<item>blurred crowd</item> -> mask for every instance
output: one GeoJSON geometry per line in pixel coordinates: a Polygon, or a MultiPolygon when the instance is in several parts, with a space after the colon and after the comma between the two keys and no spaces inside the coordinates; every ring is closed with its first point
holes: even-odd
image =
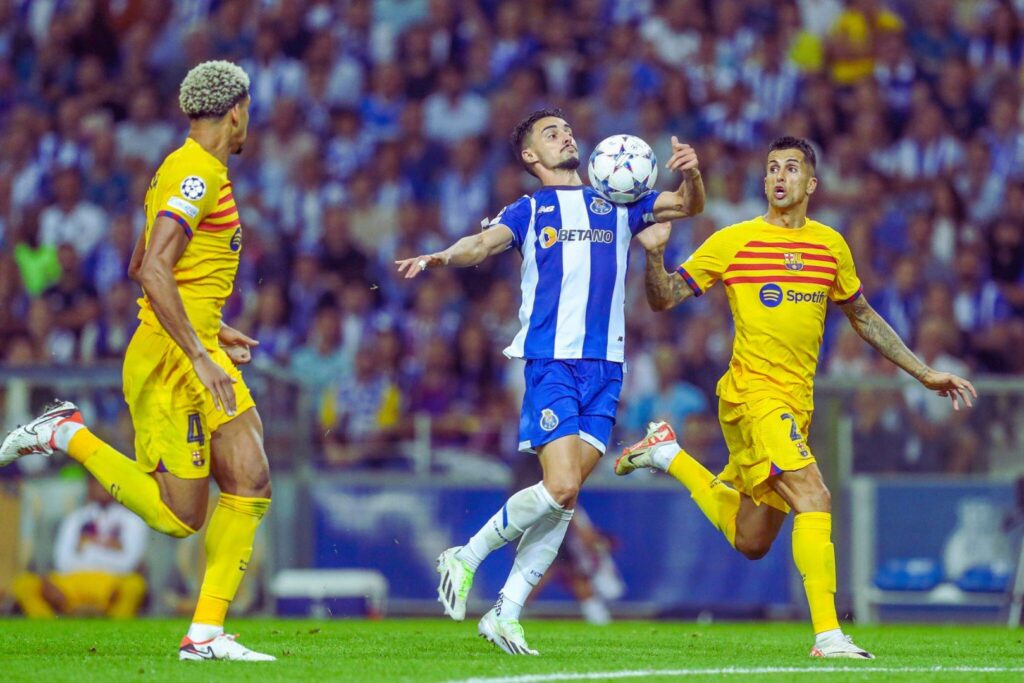
{"type": "MultiPolygon", "coordinates": [[[[239,62],[252,78],[250,139],[229,169],[244,228],[242,264],[224,319],[261,340],[255,363],[284,368],[317,395],[325,459],[337,465],[387,451],[386,445],[409,438],[417,415],[430,415],[434,442],[506,457],[514,450],[521,368],[500,356],[517,329],[519,257],[510,252],[465,271],[439,270],[408,284],[394,277],[393,259],[441,249],[535,186],[507,145],[514,124],[536,107],[556,104],[566,111],[584,156],[607,134],[636,133],[667,160],[670,135],[695,144],[709,197],[703,216],[674,225],[671,257],[681,261],[714,229],[761,214],[766,143],[779,133],[807,137],[819,148],[818,186],[809,214],[841,231],[851,245],[867,297],[908,343],[934,367],[976,375],[1024,370],[1024,261],[1024,110],[1022,106],[1023,2],[926,0],[522,0],[0,0],[0,359],[8,365],[83,364],[120,359],[135,324],[137,286],[126,279],[125,266],[143,221],[143,196],[156,166],[182,141],[188,125],[177,106],[177,86],[191,65],[217,57],[239,62]]],[[[652,314],[644,303],[639,249],[633,253],[627,307],[629,368],[615,440],[633,439],[656,414],[687,425],[687,441],[713,462],[725,456],[716,434],[714,386],[730,357],[731,325],[722,287],[668,314],[652,314]]],[[[984,471],[993,431],[908,387],[904,393],[856,398],[854,428],[868,470],[984,471]]],[[[852,333],[841,316],[830,318],[820,373],[856,377],[894,371],[852,333]]],[[[673,188],[679,179],[662,170],[659,187],[673,188]]]]}

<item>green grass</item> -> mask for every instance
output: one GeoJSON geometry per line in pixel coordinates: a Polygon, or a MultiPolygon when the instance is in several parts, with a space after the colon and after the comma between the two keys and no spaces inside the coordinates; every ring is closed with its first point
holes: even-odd
{"type": "Polygon", "coordinates": [[[176,647],[184,625],[181,620],[143,620],[131,622],[67,619],[41,623],[10,619],[0,621],[0,680],[44,682],[59,681],[209,681],[259,680],[442,681],[532,675],[638,671],[676,671],[642,680],[731,681],[964,681],[1024,681],[1024,631],[993,627],[959,626],[893,626],[852,628],[858,642],[879,656],[875,661],[811,660],[806,656],[811,642],[806,624],[755,623],[702,625],[676,622],[622,622],[599,628],[577,622],[526,621],[529,643],[542,652],[540,657],[509,657],[477,637],[475,621],[458,624],[443,619],[378,621],[234,620],[229,626],[242,634],[242,642],[280,658],[272,664],[184,663],[176,661],[176,647]],[[932,671],[932,667],[968,667],[1008,669],[994,672],[932,671]],[[742,669],[726,675],[719,671],[695,674],[695,670],[742,669]],[[801,671],[741,671],[769,667],[801,671]]]}

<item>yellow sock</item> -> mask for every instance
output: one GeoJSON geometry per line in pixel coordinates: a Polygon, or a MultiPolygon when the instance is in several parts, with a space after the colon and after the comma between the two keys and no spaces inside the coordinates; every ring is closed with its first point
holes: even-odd
{"type": "Polygon", "coordinates": [[[270,505],[270,499],[242,497],[222,492],[207,529],[205,542],[206,556],[206,569],[193,622],[218,626],[223,625],[229,603],[233,600],[252,554],[254,538],[260,522],[270,505]]]}
{"type": "Polygon", "coordinates": [[[736,521],[740,505],[740,493],[723,484],[700,463],[684,450],[680,451],[668,468],[668,473],[679,481],[691,492],[691,496],[714,526],[724,534],[729,543],[735,547],[736,521]]]}
{"type": "Polygon", "coordinates": [[[153,477],[139,469],[135,462],[110,446],[91,433],[87,428],[80,428],[69,441],[67,452],[71,457],[81,463],[111,494],[115,499],[143,519],[150,527],[162,533],[181,538],[194,534],[195,530],[184,524],[162,500],[157,482],[153,477]]]}
{"type": "Polygon", "coordinates": [[[813,627],[816,634],[839,628],[835,604],[836,576],[834,547],[830,540],[831,526],[831,514],[824,512],[808,512],[795,515],[792,538],[794,561],[802,577],[811,615],[813,627]]]}

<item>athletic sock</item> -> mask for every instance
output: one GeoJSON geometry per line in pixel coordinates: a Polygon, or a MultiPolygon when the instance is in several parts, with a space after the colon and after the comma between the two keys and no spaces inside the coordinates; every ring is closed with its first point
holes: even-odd
{"type": "Polygon", "coordinates": [[[519,621],[523,607],[523,604],[501,593],[495,605],[495,612],[498,617],[504,620],[512,620],[519,621]]]}
{"type": "Polygon", "coordinates": [[[188,630],[187,637],[195,643],[202,643],[208,641],[224,632],[223,625],[217,625],[193,622],[188,630]]]}
{"type": "Polygon", "coordinates": [[[101,440],[83,426],[68,422],[57,429],[58,436],[70,425],[76,426],[61,449],[87,469],[115,499],[136,514],[152,528],[162,533],[180,538],[194,534],[195,530],[183,523],[162,500],[157,482],[153,477],[139,469],[136,463],[101,440]]]}
{"type": "Polygon", "coordinates": [[[474,572],[490,552],[518,538],[549,511],[562,509],[546,489],[541,481],[536,484],[519,491],[511,496],[503,507],[491,517],[475,535],[456,553],[456,557],[467,564],[474,572]]]}
{"type": "MultiPolygon", "coordinates": [[[[533,589],[544,575],[555,558],[562,543],[574,511],[558,508],[547,513],[524,533],[517,549],[516,557],[511,571],[501,592],[505,599],[520,607],[524,605],[533,589]]],[[[514,618],[518,618],[518,612],[514,618]]]]}
{"type": "Polygon", "coordinates": [[[680,482],[691,492],[691,496],[714,526],[721,531],[731,545],[735,547],[736,521],[740,505],[740,493],[723,484],[700,463],[684,450],[680,449],[667,469],[668,473],[680,482]]]}
{"type": "Polygon", "coordinates": [[[818,646],[824,645],[835,639],[840,638],[844,635],[840,627],[815,634],[815,645],[818,646]]]}
{"type": "Polygon", "coordinates": [[[206,568],[193,623],[222,627],[226,616],[228,606],[235,596],[252,554],[254,538],[260,522],[270,505],[270,499],[243,497],[222,492],[208,526],[205,540],[206,568]]]}
{"type": "Polygon", "coordinates": [[[813,627],[817,635],[840,628],[835,606],[836,576],[834,547],[830,540],[831,526],[831,514],[826,512],[808,512],[795,515],[792,535],[793,557],[802,578],[810,610],[813,627]]]}

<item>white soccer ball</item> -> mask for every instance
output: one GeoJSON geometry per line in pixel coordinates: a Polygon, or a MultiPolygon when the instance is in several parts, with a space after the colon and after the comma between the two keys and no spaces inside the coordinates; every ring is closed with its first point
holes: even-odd
{"type": "Polygon", "coordinates": [[[652,191],[657,180],[658,170],[656,157],[651,147],[644,141],[636,136],[621,134],[611,136],[600,142],[591,154],[588,167],[588,174],[592,187],[603,197],[616,204],[627,204],[635,202],[652,191]]]}

